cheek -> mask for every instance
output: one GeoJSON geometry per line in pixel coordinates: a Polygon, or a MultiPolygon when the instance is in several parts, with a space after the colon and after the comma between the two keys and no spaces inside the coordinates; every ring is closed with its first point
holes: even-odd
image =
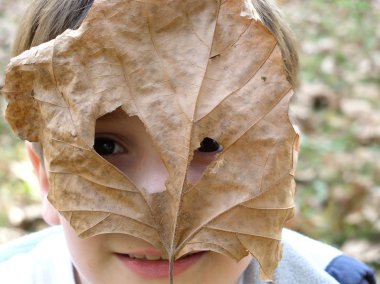
{"type": "MultiPolygon", "coordinates": [[[[107,263],[109,263],[110,254],[108,254],[106,250],[103,246],[104,240],[103,242],[104,235],[96,236],[86,239],[82,239],[77,236],[75,232],[65,220],[61,218],[61,222],[63,227],[67,243],[73,263],[77,270],[80,271],[81,278],[91,279],[105,273],[103,272],[107,270],[107,263]]],[[[97,282],[88,281],[91,283],[95,283],[97,282]]]]}
{"type": "Polygon", "coordinates": [[[204,172],[207,168],[216,158],[216,153],[199,153],[195,151],[193,158],[193,159],[190,163],[187,175],[187,179],[190,184],[196,184],[199,180],[204,172]]]}
{"type": "MultiPolygon", "coordinates": [[[[215,275],[218,275],[220,282],[216,281],[219,283],[223,283],[223,279],[228,278],[226,279],[231,278],[231,280],[238,279],[247,267],[252,260],[251,256],[244,257],[243,259],[238,262],[235,260],[229,257],[222,255],[214,253],[211,254],[216,258],[215,262],[217,262],[221,265],[215,265],[211,264],[215,275]]],[[[225,282],[228,283],[234,283],[232,282],[225,282]]]]}
{"type": "Polygon", "coordinates": [[[199,283],[210,284],[214,283],[225,284],[236,284],[241,276],[252,260],[251,256],[244,257],[243,259],[238,262],[231,258],[223,255],[211,252],[207,256],[204,261],[201,265],[201,272],[192,275],[199,275],[200,277],[199,281],[194,281],[194,277],[192,283],[199,283]]]}

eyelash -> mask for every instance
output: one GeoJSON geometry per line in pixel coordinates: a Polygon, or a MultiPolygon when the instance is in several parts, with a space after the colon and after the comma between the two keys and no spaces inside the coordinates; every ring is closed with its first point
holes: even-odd
{"type": "Polygon", "coordinates": [[[113,155],[126,152],[126,149],[119,143],[112,138],[106,137],[96,137],[94,140],[94,144],[93,148],[98,154],[102,156],[113,155]]]}

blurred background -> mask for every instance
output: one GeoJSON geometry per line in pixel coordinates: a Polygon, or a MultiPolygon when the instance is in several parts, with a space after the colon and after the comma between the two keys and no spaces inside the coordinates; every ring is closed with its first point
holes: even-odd
{"type": "MultiPolygon", "coordinates": [[[[380,0],[335,0],[331,1],[319,0],[283,0],[278,1],[298,40],[301,57],[301,85],[292,103],[291,114],[297,118],[302,134],[301,150],[297,173],[297,192],[298,214],[288,226],[314,238],[319,239],[339,247],[348,254],[360,259],[376,268],[380,280],[380,0]]],[[[41,219],[37,185],[31,167],[27,161],[23,143],[15,138],[1,116],[0,121],[0,243],[1,243],[46,226],[41,219]]],[[[30,0],[0,0],[0,85],[3,81],[5,68],[10,56],[9,52],[17,24],[30,0]]],[[[5,107],[4,99],[0,98],[0,107],[2,113],[5,107]]]]}

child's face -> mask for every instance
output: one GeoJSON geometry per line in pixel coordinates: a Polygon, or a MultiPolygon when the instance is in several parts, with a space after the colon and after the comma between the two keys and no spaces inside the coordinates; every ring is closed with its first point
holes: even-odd
{"type": "MultiPolygon", "coordinates": [[[[80,239],[64,218],[60,217],[60,221],[63,226],[71,254],[80,279],[80,283],[137,283],[168,283],[168,261],[141,260],[131,259],[128,254],[138,255],[161,256],[160,252],[150,244],[140,239],[123,234],[112,233],[99,235],[85,239],[80,239]]],[[[167,177],[167,173],[158,154],[141,121],[136,117],[129,117],[120,109],[99,119],[96,125],[95,148],[98,153],[124,173],[139,187],[151,193],[165,190],[165,181],[167,177]]],[[[231,258],[211,252],[206,252],[193,255],[175,263],[175,283],[222,283],[229,284],[236,283],[250,261],[252,257],[245,257],[238,263],[231,258]]],[[[189,170],[188,179],[191,183],[195,183],[209,163],[214,159],[215,155],[220,149],[214,145],[206,145],[196,151],[189,170]]]]}

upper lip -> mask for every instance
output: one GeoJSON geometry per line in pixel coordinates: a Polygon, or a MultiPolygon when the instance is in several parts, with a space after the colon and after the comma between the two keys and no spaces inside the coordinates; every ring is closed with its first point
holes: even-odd
{"type": "Polygon", "coordinates": [[[139,249],[133,250],[126,252],[121,252],[118,254],[125,254],[142,255],[160,256],[163,256],[162,252],[154,248],[142,248],[144,249],[139,249]]]}
{"type": "MultiPolygon", "coordinates": [[[[153,248],[141,248],[143,249],[139,249],[131,250],[127,252],[116,252],[116,254],[125,255],[131,255],[154,256],[158,256],[162,258],[167,258],[160,250],[153,248]]],[[[194,251],[187,253],[179,258],[181,258],[197,253],[202,252],[200,251],[194,251]]]]}

